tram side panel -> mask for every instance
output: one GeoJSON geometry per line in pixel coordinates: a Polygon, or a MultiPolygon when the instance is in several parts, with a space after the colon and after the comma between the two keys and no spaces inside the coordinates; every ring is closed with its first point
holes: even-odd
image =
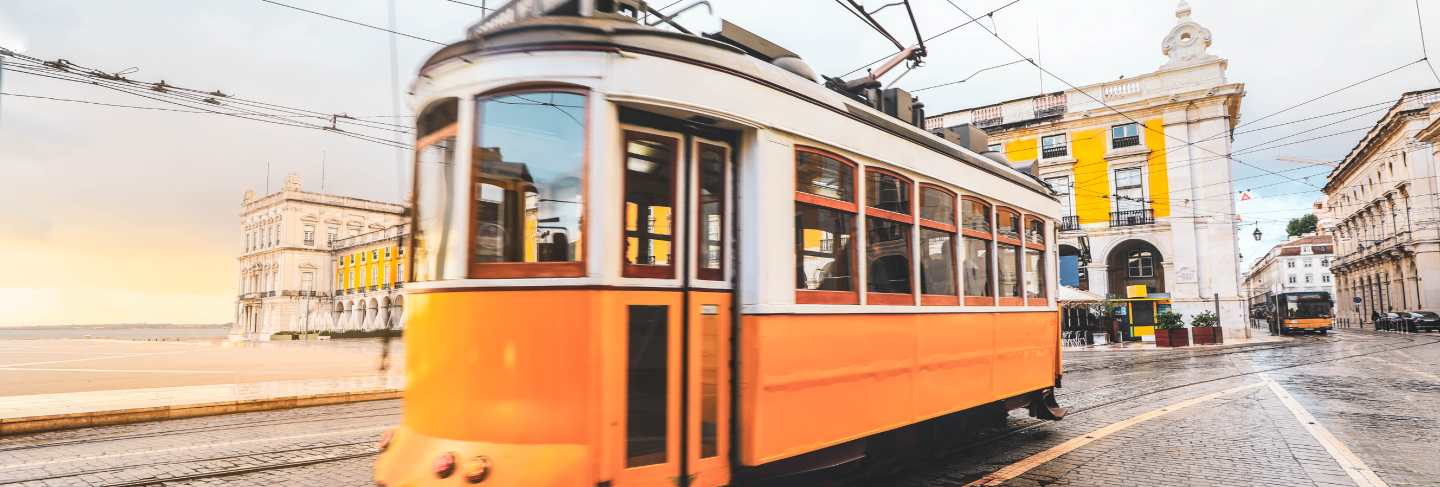
{"type": "Polygon", "coordinates": [[[1053,385],[1055,360],[1058,354],[1058,322],[1053,311],[1036,312],[879,315],[749,315],[742,317],[741,414],[740,458],[745,465],[757,465],[805,453],[1053,385]]]}

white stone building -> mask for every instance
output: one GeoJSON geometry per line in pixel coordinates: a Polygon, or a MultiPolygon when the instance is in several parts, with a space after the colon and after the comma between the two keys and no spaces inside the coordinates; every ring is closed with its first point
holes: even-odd
{"type": "Polygon", "coordinates": [[[1440,88],[1405,93],[1364,136],[1331,173],[1324,188],[1330,229],[1337,239],[1337,259],[1332,269],[1337,281],[1337,327],[1371,327],[1375,312],[1440,309],[1440,201],[1440,168],[1436,168],[1440,146],[1440,88]]]}
{"type": "Polygon", "coordinates": [[[404,280],[399,265],[407,228],[403,225],[404,205],[302,191],[300,177],[288,175],[280,191],[257,198],[252,190],[245,193],[241,211],[242,251],[238,261],[239,272],[238,293],[232,337],[264,340],[279,331],[315,331],[378,328],[388,323],[399,327],[400,306],[399,285],[404,280]],[[370,258],[371,249],[378,257],[381,248],[386,248],[383,258],[370,258]],[[354,275],[356,269],[361,271],[359,280],[354,275]]]}
{"type": "Polygon", "coordinates": [[[1330,271],[1334,256],[1334,239],[1332,235],[1307,234],[1276,245],[1252,265],[1246,276],[1244,286],[1252,298],[1269,294],[1318,291],[1329,292],[1333,298],[1335,294],[1334,278],[1330,271]]]}
{"type": "Polygon", "coordinates": [[[1228,61],[1208,53],[1212,33],[1191,18],[1191,9],[1182,1],[1176,12],[1177,22],[1157,47],[1167,59],[1156,71],[1111,81],[927,117],[927,130],[965,132],[965,124],[985,131],[991,147],[1017,166],[1034,165],[1036,174],[1060,193],[1066,214],[1060,229],[1060,284],[1130,301],[1126,311],[1134,336],[1148,336],[1156,314],[1169,309],[1189,317],[1214,308],[1217,295],[1220,303],[1220,321],[1228,338],[1246,335],[1246,300],[1240,291],[1239,256],[1230,164],[1231,130],[1237,125],[1244,85],[1226,80],[1228,61]]]}

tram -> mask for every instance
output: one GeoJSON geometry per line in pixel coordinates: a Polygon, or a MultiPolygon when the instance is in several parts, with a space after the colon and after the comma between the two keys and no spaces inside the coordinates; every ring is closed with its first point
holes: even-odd
{"type": "Polygon", "coordinates": [[[1329,292],[1315,291],[1312,292],[1296,292],[1267,295],[1264,307],[1264,315],[1272,333],[1286,335],[1298,332],[1305,332],[1325,334],[1334,327],[1333,301],[1329,292]]]}
{"type": "Polygon", "coordinates": [[[954,143],[920,128],[919,106],[883,106],[875,100],[825,86],[797,55],[727,22],[714,34],[696,35],[637,0],[514,1],[488,15],[462,39],[426,60],[411,88],[418,115],[407,309],[405,390],[402,423],[382,436],[374,473],[378,485],[604,486],[743,485],[855,462],[949,417],[1026,408],[1035,417],[1058,420],[1064,412],[1053,399],[1062,371],[1055,278],[1058,201],[1043,183],[970,145],[954,143]]]}

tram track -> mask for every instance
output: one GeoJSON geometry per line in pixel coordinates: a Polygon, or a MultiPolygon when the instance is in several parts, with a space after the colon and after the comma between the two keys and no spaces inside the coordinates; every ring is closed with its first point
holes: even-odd
{"type": "Polygon", "coordinates": [[[340,416],[329,416],[320,418],[252,421],[241,423],[233,423],[220,425],[173,429],[148,433],[95,437],[76,438],[37,444],[0,447],[0,453],[59,447],[83,444],[176,436],[195,433],[222,431],[322,422],[330,423],[338,421],[392,416],[400,413],[400,406],[370,409],[363,412],[387,411],[383,413],[340,416]]]}
{"type": "Polygon", "coordinates": [[[302,447],[182,460],[133,464],[93,469],[15,480],[0,480],[0,486],[21,485],[32,482],[39,482],[78,478],[84,476],[158,467],[171,467],[185,465],[197,465],[203,467],[207,463],[259,457],[355,447],[362,445],[371,445],[365,451],[299,459],[295,460],[228,468],[222,468],[168,477],[150,477],[116,483],[102,484],[113,487],[161,485],[166,483],[222,477],[307,466],[378,455],[379,451],[374,447],[375,441],[360,441],[327,445],[302,447]]]}

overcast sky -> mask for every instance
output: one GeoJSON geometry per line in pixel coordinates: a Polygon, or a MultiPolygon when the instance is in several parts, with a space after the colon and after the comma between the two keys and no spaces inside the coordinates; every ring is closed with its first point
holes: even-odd
{"type": "MultiPolygon", "coordinates": [[[[300,174],[309,190],[319,190],[323,152],[326,191],[379,200],[398,200],[395,154],[391,148],[320,132],[208,115],[136,110],[4,96],[0,101],[0,206],[0,248],[10,278],[0,285],[0,324],[232,321],[241,237],[237,215],[244,190],[265,191],[267,162],[272,191],[288,171],[300,174]]],[[[62,58],[111,71],[135,67],[132,78],[221,91],[258,100],[329,113],[393,115],[388,34],[254,0],[6,0],[0,3],[0,44],[46,59],[62,58]]],[[[1212,53],[1230,60],[1228,79],[1246,84],[1242,123],[1421,58],[1414,2],[1408,0],[1356,1],[1192,0],[1193,18],[1213,32],[1212,53]]],[[[1160,41],[1174,23],[1175,2],[1158,0],[1020,0],[983,22],[1055,73],[1078,86],[1151,72],[1163,63],[1160,41]]],[[[719,14],[804,56],[819,73],[838,75],[894,50],[830,0],[712,0],[719,14]]],[[[1268,175],[1236,183],[1236,192],[1257,187],[1240,207],[1243,219],[1260,223],[1266,241],[1256,243],[1243,226],[1242,251],[1247,263],[1284,237],[1285,219],[1303,214],[1320,195],[1313,187],[1268,175]]],[[[1015,60],[1017,56],[973,24],[930,42],[928,65],[908,75],[900,85],[913,89],[962,78],[979,69],[1015,60]]],[[[1043,83],[1033,68],[1018,64],[986,72],[965,83],[918,93],[931,113],[1037,94],[1043,83]]],[[[1267,125],[1394,99],[1399,93],[1438,85],[1424,64],[1417,64],[1265,121],[1267,125]]],[[[480,10],[444,0],[398,0],[398,30],[442,42],[458,41],[480,10]]],[[[6,72],[4,92],[148,106],[164,105],[93,87],[6,72]]],[[[1278,171],[1297,166],[1274,158],[1281,155],[1328,160],[1341,159],[1361,134],[1353,133],[1251,154],[1243,160],[1278,171]]],[[[280,0],[285,3],[375,25],[387,25],[385,0],[280,0]]],[[[920,30],[931,36],[966,20],[945,0],[915,0],[920,30]]],[[[434,44],[400,37],[398,68],[402,89],[434,44]]],[[[1236,149],[1336,121],[1334,117],[1237,136],[1236,149]]],[[[878,16],[902,42],[914,38],[902,9],[890,8],[878,16]]],[[[1371,114],[1295,138],[1300,139],[1371,125],[1379,114],[1371,114]]],[[[1011,0],[952,0],[975,16],[1006,4],[1011,0]]],[[[1440,38],[1440,4],[1425,5],[1424,20],[1440,38]]],[[[1305,177],[1316,187],[1324,185],[1323,167],[1286,173],[1305,177]]],[[[1257,170],[1237,165],[1236,177],[1255,176],[1257,170]]],[[[1043,90],[1061,90],[1059,81],[1044,79],[1043,90]]]]}

